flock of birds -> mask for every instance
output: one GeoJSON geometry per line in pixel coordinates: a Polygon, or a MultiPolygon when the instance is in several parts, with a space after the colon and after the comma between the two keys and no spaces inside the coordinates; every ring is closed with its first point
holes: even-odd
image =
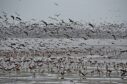
{"type": "MultiPolygon", "coordinates": [[[[47,22],[43,20],[40,20],[42,21],[31,23],[33,22],[26,22],[21,19],[18,14],[15,16],[12,15],[8,16],[5,12],[3,16],[0,16],[0,38],[69,38],[67,39],[76,38],[83,38],[84,40],[91,39],[115,39],[113,40],[122,39],[126,39],[127,37],[127,33],[126,24],[123,23],[119,24],[110,24],[112,23],[102,24],[98,25],[98,26],[89,22],[87,24],[83,24],[77,21],[75,21],[69,18],[67,23],[63,20],[58,20],[58,18],[53,17],[49,17],[50,19],[58,21],[56,22],[58,23],[53,23],[47,22]]],[[[61,15],[59,14],[55,15],[58,17],[61,15]]]]}
{"type": "MultiPolygon", "coordinates": [[[[29,42],[20,43],[17,43],[13,42],[6,45],[11,48],[10,52],[8,53],[5,51],[0,50],[0,71],[7,73],[6,72],[12,73],[15,72],[21,73],[19,72],[31,72],[34,78],[36,77],[36,73],[40,73],[44,74],[46,73],[57,74],[57,78],[60,79],[65,79],[67,75],[72,74],[79,77],[81,79],[87,79],[87,77],[105,77],[103,76],[110,77],[120,77],[121,79],[125,79],[127,75],[127,61],[124,62],[120,61],[110,61],[110,59],[120,59],[115,57],[120,57],[122,54],[127,55],[127,50],[117,49],[115,49],[111,47],[107,47],[103,46],[99,48],[93,46],[91,47],[87,47],[80,49],[80,47],[70,47],[70,50],[67,50],[68,47],[59,49],[58,48],[61,44],[59,43],[55,45],[58,45],[54,48],[59,50],[55,51],[54,50],[55,55],[53,54],[53,50],[49,51],[47,51],[51,49],[45,46],[49,44],[47,43],[40,42],[38,47],[45,47],[45,49],[41,49],[41,48],[37,50],[31,49],[29,49],[28,54],[17,53],[13,51],[17,51],[21,52],[20,49],[23,49],[29,45],[29,42]],[[94,55],[99,55],[99,58],[103,57],[102,61],[97,60],[99,59],[93,59],[94,55]],[[40,53],[36,54],[32,55],[32,53],[37,51],[40,53]],[[66,51],[63,54],[62,51],[58,51],[62,49],[66,51]],[[43,54],[40,54],[41,51],[45,51],[43,54]],[[35,55],[38,55],[40,59],[35,59],[38,57],[35,55]],[[83,53],[82,56],[78,56],[82,53],[83,53]],[[48,53],[47,55],[45,54],[44,53],[48,53]],[[76,54],[76,56],[72,55],[76,54]],[[5,53],[6,55],[2,54],[5,53]],[[13,52],[12,54],[10,53],[13,52]]],[[[60,21],[55,18],[49,17],[51,19],[59,21],[58,23],[50,23],[43,20],[39,21],[38,23],[34,23],[24,22],[22,20],[18,15],[16,16],[11,15],[10,17],[13,23],[9,23],[9,19],[5,12],[4,15],[0,17],[0,43],[4,40],[8,40],[8,38],[14,38],[18,41],[20,40],[16,39],[17,38],[42,38],[40,39],[47,38],[66,38],[72,40],[70,41],[74,41],[73,37],[74,38],[81,38],[85,41],[89,39],[112,39],[116,41],[119,39],[126,39],[127,37],[127,30],[125,24],[110,24],[112,23],[106,24],[102,24],[98,26],[89,22],[85,25],[79,22],[73,20],[69,18],[68,21],[70,22],[65,22],[64,20],[60,20],[60,21]]],[[[57,14],[56,17],[60,17],[60,14],[57,14]]],[[[79,46],[80,46],[84,45],[82,42],[79,46]]],[[[59,5],[55,3],[53,3],[57,6],[59,5]]],[[[68,44],[67,42],[64,46],[68,44]]],[[[85,44],[85,46],[87,46],[87,44],[85,44]]],[[[62,44],[62,39],[61,42],[62,44]]],[[[1,43],[0,46],[2,45],[1,43]]]]}
{"type": "MultiPolygon", "coordinates": [[[[68,53],[72,53],[79,54],[83,56],[84,55],[98,55],[102,57],[106,57],[104,56],[111,58],[124,58],[126,59],[127,50],[125,46],[125,49],[122,49],[122,48],[118,46],[114,47],[109,45],[99,46],[98,47],[95,45],[96,46],[92,45],[88,45],[84,43],[74,44],[73,44],[70,42],[63,42],[61,41],[59,42],[51,40],[47,41],[42,41],[35,42],[35,40],[37,41],[37,39],[35,39],[33,40],[28,40],[24,41],[24,42],[20,40],[21,41],[13,42],[8,42],[10,41],[5,42],[0,45],[1,48],[0,53],[1,56],[6,56],[8,54],[13,52],[14,51],[19,51],[17,52],[24,51],[31,53],[37,51],[39,52],[44,51],[52,53],[62,52],[60,54],[66,54],[68,51],[68,53]],[[30,41],[30,43],[28,42],[30,41]],[[54,42],[51,42],[52,41],[54,42]],[[50,43],[47,43],[48,42],[50,43]],[[55,43],[56,42],[58,43],[55,43]]],[[[20,39],[15,39],[18,40],[20,39]]],[[[58,55],[58,54],[54,54],[57,55],[58,55]]],[[[14,41],[13,39],[12,41],[14,41]]],[[[40,54],[39,56],[41,56],[40,54]]]]}
{"type": "Polygon", "coordinates": [[[35,73],[42,73],[42,74],[46,73],[57,74],[57,77],[61,79],[64,79],[66,75],[71,74],[75,74],[82,79],[85,79],[90,76],[91,77],[104,77],[104,76],[108,77],[112,77],[116,76],[117,77],[121,77],[123,80],[127,75],[127,69],[126,71],[127,66],[127,62],[109,62],[105,61],[101,62],[97,60],[95,60],[91,58],[87,58],[87,56],[81,57],[66,56],[60,57],[54,57],[50,54],[47,56],[42,56],[38,59],[35,59],[36,57],[25,56],[21,57],[20,56],[14,57],[16,56],[8,57],[4,57],[0,59],[0,70],[3,72],[10,72],[10,73],[15,71],[18,72],[31,72],[33,74],[32,72],[34,72],[33,78],[34,77],[37,77],[34,75],[36,75],[35,73]]]}

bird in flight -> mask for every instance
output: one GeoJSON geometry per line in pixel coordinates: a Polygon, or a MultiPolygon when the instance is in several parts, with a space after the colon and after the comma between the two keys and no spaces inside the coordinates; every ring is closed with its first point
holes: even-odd
{"type": "Polygon", "coordinates": [[[68,20],[72,23],[75,22],[71,19],[68,20]]]}
{"type": "Polygon", "coordinates": [[[16,17],[17,20],[21,21],[21,18],[20,17],[16,17]]]}
{"type": "Polygon", "coordinates": [[[94,27],[94,25],[90,23],[89,22],[89,27],[90,25],[93,29],[94,27]]]}
{"type": "Polygon", "coordinates": [[[11,17],[14,21],[15,17],[12,15],[11,16],[11,17]]]}
{"type": "Polygon", "coordinates": [[[60,5],[59,4],[55,2],[54,5],[56,6],[60,5]]]}
{"type": "Polygon", "coordinates": [[[43,20],[40,21],[43,22],[47,27],[48,23],[43,20]]]}

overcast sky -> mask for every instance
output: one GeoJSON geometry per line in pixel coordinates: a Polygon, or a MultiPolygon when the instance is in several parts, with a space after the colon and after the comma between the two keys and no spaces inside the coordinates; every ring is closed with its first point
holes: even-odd
{"type": "Polygon", "coordinates": [[[123,22],[127,21],[127,0],[0,0],[0,12],[4,11],[11,15],[11,14],[15,14],[15,12],[19,13],[21,18],[22,18],[25,20],[29,20],[33,18],[38,19],[36,20],[40,20],[42,19],[46,20],[50,19],[48,18],[49,16],[56,17],[53,15],[58,14],[62,14],[58,17],[62,19],[66,19],[70,18],[79,21],[84,20],[82,21],[87,21],[96,22],[101,21],[114,22],[112,21],[119,22],[123,22]]]}

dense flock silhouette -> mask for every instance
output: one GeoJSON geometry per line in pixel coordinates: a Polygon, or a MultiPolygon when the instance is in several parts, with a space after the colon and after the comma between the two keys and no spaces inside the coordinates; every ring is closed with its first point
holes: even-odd
{"type": "MultiPolygon", "coordinates": [[[[53,23],[47,22],[43,20],[41,20],[38,22],[28,22],[22,21],[22,20],[19,16],[15,16],[11,15],[10,16],[6,15],[2,16],[0,16],[0,37],[2,38],[4,35],[4,38],[86,38],[83,40],[92,39],[115,39],[113,40],[120,39],[127,39],[127,32],[126,25],[125,23],[117,24],[107,23],[98,25],[94,24],[93,24],[89,22],[85,24],[83,24],[77,21],[71,20],[73,19],[68,19],[68,22],[66,22],[63,20],[58,21],[57,23],[53,23]]],[[[52,18],[53,20],[53,17],[49,17],[52,18]]],[[[59,14],[58,15],[59,17],[59,14]]]]}
{"type": "MultiPolygon", "coordinates": [[[[123,81],[126,79],[127,73],[127,44],[126,46],[127,38],[127,25],[124,23],[118,24],[106,23],[102,23],[98,25],[90,22],[84,24],[69,18],[67,22],[63,20],[59,20],[55,18],[51,17],[48,18],[58,21],[57,23],[51,23],[47,21],[41,20],[38,22],[28,22],[23,21],[19,16],[9,15],[5,14],[7,13],[2,13],[4,14],[0,16],[0,70],[1,72],[6,74],[7,72],[10,74],[15,72],[19,74],[26,72],[27,73],[31,73],[34,80],[36,79],[38,75],[36,74],[46,74],[44,73],[53,74],[51,75],[56,74],[53,77],[59,80],[64,80],[69,77],[68,76],[80,78],[77,80],[90,80],[90,78],[101,78],[106,77],[111,79],[112,78],[120,78],[120,80],[125,82],[125,84],[127,83],[127,81],[123,81]],[[100,42],[104,40],[108,43],[106,44],[102,42],[100,42]],[[94,40],[99,40],[95,43],[94,40]],[[92,39],[92,40],[94,42],[88,41],[92,39]]],[[[76,84],[73,79],[69,81],[73,84],[76,84]]],[[[54,5],[58,6],[60,4],[54,3],[54,5]]],[[[60,14],[57,14],[56,17],[60,17],[60,14]]],[[[9,78],[11,77],[9,74],[9,78]]],[[[110,80],[110,84],[112,84],[111,82],[110,80]]],[[[104,84],[106,83],[101,83],[104,84]]]]}

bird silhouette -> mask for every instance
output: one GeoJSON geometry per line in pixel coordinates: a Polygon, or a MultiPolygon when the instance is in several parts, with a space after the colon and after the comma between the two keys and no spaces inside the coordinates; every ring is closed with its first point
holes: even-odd
{"type": "Polygon", "coordinates": [[[20,17],[16,17],[17,20],[21,21],[22,19],[20,17]]]}
{"type": "Polygon", "coordinates": [[[61,20],[62,23],[65,23],[64,20],[61,20]]]}
{"type": "Polygon", "coordinates": [[[11,16],[11,17],[14,21],[15,17],[12,15],[11,16]]]}
{"type": "Polygon", "coordinates": [[[40,21],[43,22],[45,25],[46,26],[49,24],[45,21],[43,20],[40,21]]]}
{"type": "Polygon", "coordinates": [[[84,73],[80,70],[79,71],[79,75],[80,73],[83,77],[87,77],[85,76],[89,73],[84,73]]]}
{"type": "Polygon", "coordinates": [[[44,28],[43,30],[46,32],[47,32],[47,29],[44,28]]]}
{"type": "Polygon", "coordinates": [[[24,32],[28,37],[28,32],[24,31],[24,32]]]}
{"type": "Polygon", "coordinates": [[[87,40],[87,38],[85,37],[81,37],[85,40],[87,40]]]}
{"type": "Polygon", "coordinates": [[[56,6],[60,5],[59,4],[55,2],[54,5],[56,6]]]}
{"type": "Polygon", "coordinates": [[[89,27],[90,25],[93,29],[94,27],[94,25],[90,23],[89,22],[89,27]]]}
{"type": "Polygon", "coordinates": [[[112,35],[114,39],[115,40],[116,40],[116,36],[114,35],[112,35]]]}
{"type": "Polygon", "coordinates": [[[71,19],[68,20],[72,23],[75,22],[71,19]]]}

